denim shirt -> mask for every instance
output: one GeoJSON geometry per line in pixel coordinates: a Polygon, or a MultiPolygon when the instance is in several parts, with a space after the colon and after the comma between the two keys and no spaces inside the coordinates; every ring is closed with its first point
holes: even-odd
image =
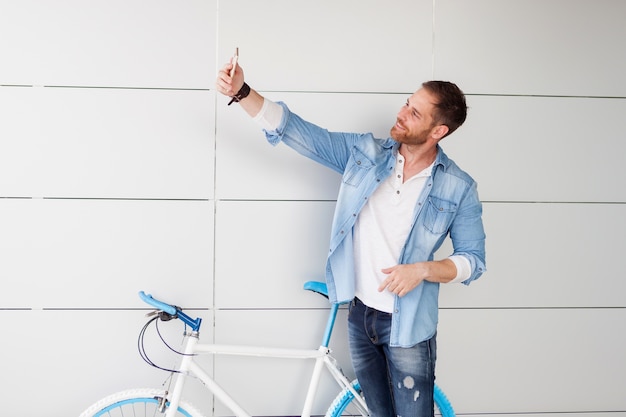
{"type": "MultiPolygon", "coordinates": [[[[373,192],[393,170],[399,145],[394,139],[377,139],[371,134],[363,134],[330,132],[304,120],[290,111],[284,103],[279,102],[285,113],[277,130],[265,132],[269,142],[274,145],[282,142],[303,155],[341,174],[342,180],[338,196],[331,230],[330,243],[326,267],[326,279],[331,302],[344,302],[352,300],[355,294],[355,273],[353,243],[353,227],[360,212],[373,192]]],[[[439,147],[431,175],[416,203],[411,229],[398,262],[404,264],[433,260],[435,253],[449,233],[454,249],[454,255],[463,255],[470,261],[472,274],[464,283],[468,284],[479,277],[486,269],[485,260],[485,235],[481,218],[482,206],[478,196],[476,182],[462,170],[439,147]]],[[[400,347],[410,347],[435,335],[438,321],[438,303],[439,283],[424,281],[403,297],[396,296],[392,324],[390,345],[400,347]]]]}

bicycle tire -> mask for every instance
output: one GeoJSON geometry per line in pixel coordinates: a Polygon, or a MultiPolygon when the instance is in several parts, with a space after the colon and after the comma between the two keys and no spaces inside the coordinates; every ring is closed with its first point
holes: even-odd
{"type": "MultiPolygon", "coordinates": [[[[325,417],[359,416],[367,416],[367,413],[363,413],[358,407],[355,411],[350,410],[354,397],[351,391],[346,388],[341,392],[337,396],[327,411],[325,417]]],[[[455,417],[455,412],[450,402],[444,392],[435,384],[433,397],[435,405],[442,417],[455,417]]],[[[361,393],[360,385],[356,379],[351,382],[352,387],[359,393],[361,393]]]]}
{"type": "MultiPolygon", "coordinates": [[[[157,410],[158,406],[158,397],[163,395],[163,389],[131,389],[112,394],[100,400],[93,404],[80,414],[80,417],[115,417],[129,415],[141,417],[160,415],[157,410]]],[[[181,400],[176,415],[178,417],[204,417],[203,414],[190,404],[181,400]]]]}

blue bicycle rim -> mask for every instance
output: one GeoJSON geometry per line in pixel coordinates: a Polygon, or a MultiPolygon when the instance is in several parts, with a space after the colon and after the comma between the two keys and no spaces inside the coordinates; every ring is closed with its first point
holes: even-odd
{"type": "MultiPolygon", "coordinates": [[[[152,403],[156,404],[158,403],[157,399],[151,398],[139,397],[137,398],[133,398],[119,401],[114,404],[108,406],[97,412],[93,417],[99,417],[107,415],[110,411],[123,406],[136,403],[152,403]]],[[[187,411],[179,407],[177,411],[187,417],[192,417],[187,411]]]]}

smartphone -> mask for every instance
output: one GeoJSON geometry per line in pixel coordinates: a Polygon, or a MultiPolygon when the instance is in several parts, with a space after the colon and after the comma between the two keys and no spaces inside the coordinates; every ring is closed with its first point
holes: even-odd
{"type": "Polygon", "coordinates": [[[235,50],[235,52],[231,60],[231,62],[233,66],[230,72],[230,77],[233,77],[235,73],[235,69],[237,65],[239,55],[238,46],[235,50]]]}

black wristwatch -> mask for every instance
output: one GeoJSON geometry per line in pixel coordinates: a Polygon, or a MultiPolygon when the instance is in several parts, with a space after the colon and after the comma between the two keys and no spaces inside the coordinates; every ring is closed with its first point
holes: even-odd
{"type": "Polygon", "coordinates": [[[251,89],[250,88],[248,84],[244,82],[244,83],[241,88],[232,98],[228,104],[229,106],[234,102],[238,102],[245,98],[249,95],[251,89]]]}

